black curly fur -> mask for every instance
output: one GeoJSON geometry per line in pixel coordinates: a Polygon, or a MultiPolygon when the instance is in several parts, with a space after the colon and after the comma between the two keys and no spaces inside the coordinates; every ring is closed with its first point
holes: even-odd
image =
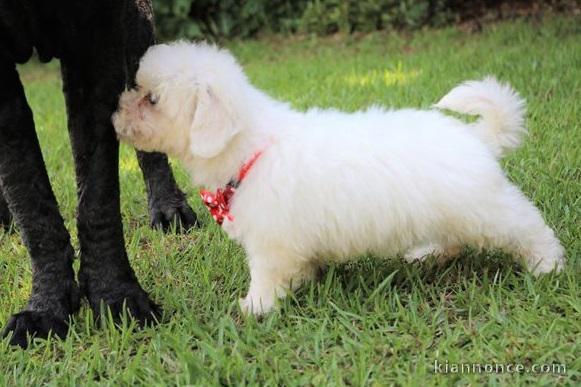
{"type": "Polygon", "coordinates": [[[8,205],[2,194],[1,189],[0,191],[0,228],[2,228],[6,230],[8,230],[12,221],[12,218],[10,212],[8,208],[8,205]]]}
{"type": "MultiPolygon", "coordinates": [[[[29,302],[23,311],[12,316],[1,336],[11,335],[10,343],[26,347],[29,336],[47,337],[50,331],[60,338],[67,334],[69,316],[77,311],[81,294],[87,298],[96,317],[100,314],[102,305],[108,306],[116,319],[126,310],[141,324],[157,320],[161,311],[140,286],[130,265],[125,251],[119,199],[118,146],[110,118],[116,107],[119,94],[127,87],[132,86],[139,59],[154,39],[150,14],[144,11],[145,0],[0,0],[0,124],[0,224],[6,226],[10,221],[10,212],[21,233],[32,260],[33,285],[29,302]],[[15,65],[30,60],[34,47],[41,61],[60,59],[68,117],[68,127],[74,155],[77,179],[78,203],[77,225],[80,242],[80,268],[77,285],[72,267],[74,252],[49,181],[36,135],[32,116],[15,65]]],[[[138,152],[138,159],[146,181],[152,225],[164,228],[176,223],[188,228],[196,224],[196,217],[176,184],[165,155],[138,152]]]]}

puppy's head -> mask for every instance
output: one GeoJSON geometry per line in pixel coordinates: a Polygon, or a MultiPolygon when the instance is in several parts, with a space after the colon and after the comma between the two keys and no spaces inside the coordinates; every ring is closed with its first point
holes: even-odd
{"type": "Polygon", "coordinates": [[[141,60],[136,77],[136,88],[123,92],[120,98],[118,111],[113,115],[113,123],[119,139],[145,151],[157,151],[180,157],[190,155],[195,157],[210,158],[217,156],[242,129],[245,122],[245,106],[248,83],[240,67],[228,52],[206,44],[194,44],[179,42],[169,45],[157,45],[150,48],[141,60]]]}

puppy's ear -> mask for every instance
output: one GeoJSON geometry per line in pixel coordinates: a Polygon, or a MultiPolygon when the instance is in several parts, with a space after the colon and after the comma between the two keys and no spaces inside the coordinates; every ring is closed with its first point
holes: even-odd
{"type": "Polygon", "coordinates": [[[205,158],[210,158],[219,154],[226,146],[231,139],[241,130],[240,126],[229,107],[227,102],[211,89],[207,88],[203,88],[198,95],[196,108],[190,130],[190,150],[194,155],[205,158]]]}

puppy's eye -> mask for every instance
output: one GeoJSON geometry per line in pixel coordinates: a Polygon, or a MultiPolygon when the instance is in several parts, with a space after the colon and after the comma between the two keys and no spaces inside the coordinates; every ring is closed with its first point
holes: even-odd
{"type": "Polygon", "coordinates": [[[152,94],[153,93],[148,93],[146,97],[147,100],[151,105],[155,105],[158,101],[158,97],[152,94]]]}

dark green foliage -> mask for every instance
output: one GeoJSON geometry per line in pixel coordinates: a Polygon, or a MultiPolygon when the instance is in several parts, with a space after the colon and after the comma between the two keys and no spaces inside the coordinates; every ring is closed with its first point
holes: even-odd
{"type": "Polygon", "coordinates": [[[442,26],[461,20],[477,18],[487,14],[495,18],[511,15],[522,15],[549,9],[563,10],[572,8],[579,9],[574,0],[527,0],[514,1],[492,0],[154,0],[158,29],[158,34],[162,39],[179,37],[190,38],[251,37],[261,33],[280,33],[287,34],[297,32],[324,35],[339,32],[345,33],[362,32],[389,29],[416,29],[426,26],[442,26]]]}
{"type": "Polygon", "coordinates": [[[442,25],[452,20],[453,15],[448,4],[453,2],[446,0],[366,0],[362,1],[356,0],[315,0],[308,2],[304,13],[301,18],[301,26],[304,32],[313,32],[319,34],[325,34],[339,31],[349,33],[356,31],[368,32],[376,30],[394,28],[417,28],[427,25],[442,25]]]}
{"type": "Polygon", "coordinates": [[[308,2],[303,0],[182,0],[160,0],[154,2],[159,37],[178,37],[194,38],[211,36],[216,37],[246,37],[253,36],[262,31],[289,33],[298,31],[301,17],[308,2]]]}
{"type": "Polygon", "coordinates": [[[260,32],[277,32],[282,33],[305,32],[323,35],[340,31],[350,33],[356,31],[366,32],[388,28],[415,28],[432,24],[440,25],[450,21],[453,13],[448,10],[447,3],[453,3],[449,0],[266,0],[160,0],[155,2],[157,21],[160,36],[179,36],[193,38],[204,36],[225,37],[237,36],[242,37],[253,36],[260,32]]]}

